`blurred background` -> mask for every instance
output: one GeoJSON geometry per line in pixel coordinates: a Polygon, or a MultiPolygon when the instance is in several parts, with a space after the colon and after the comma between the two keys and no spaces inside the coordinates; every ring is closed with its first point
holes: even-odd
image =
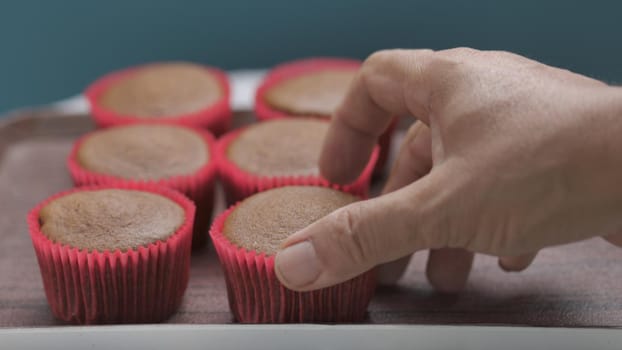
{"type": "Polygon", "coordinates": [[[99,76],[112,70],[149,61],[170,60],[188,60],[206,63],[227,69],[265,68],[286,60],[309,56],[346,56],[363,58],[378,49],[399,47],[440,49],[460,46],[514,51],[549,64],[559,66],[613,83],[622,83],[622,1],[536,0],[511,1],[491,0],[454,1],[446,0],[320,0],[306,1],[284,0],[197,0],[177,1],[155,0],[96,1],[0,0],[0,113],[19,107],[44,104],[74,95],[99,76]]]}

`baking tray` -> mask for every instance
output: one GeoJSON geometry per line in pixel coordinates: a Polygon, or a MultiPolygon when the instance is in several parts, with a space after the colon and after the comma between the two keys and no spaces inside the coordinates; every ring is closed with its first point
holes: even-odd
{"type": "MultiPolygon", "coordinates": [[[[420,325],[476,325],[480,327],[458,327],[462,330],[474,329],[478,332],[488,329],[485,325],[516,327],[521,326],[617,328],[622,326],[622,251],[599,238],[542,251],[529,269],[521,273],[504,273],[497,267],[496,258],[478,255],[466,289],[462,294],[452,296],[435,293],[424,279],[426,252],[416,253],[404,277],[395,287],[379,289],[370,306],[365,326],[274,326],[254,327],[229,325],[233,320],[228,307],[223,276],[213,250],[206,249],[193,253],[189,286],[180,310],[166,322],[177,326],[156,325],[138,329],[166,329],[213,333],[228,329],[298,333],[307,329],[314,333],[337,329],[359,329],[361,336],[372,334],[364,330],[383,330],[387,335],[405,329],[415,330],[448,329],[455,333],[454,328],[422,327],[420,325]],[[197,326],[185,328],[189,324],[217,324],[222,326],[197,326]],[[403,326],[379,327],[380,324],[399,324],[403,326]]],[[[47,305],[37,264],[28,233],[25,217],[28,210],[40,201],[52,194],[72,186],[64,163],[73,141],[80,135],[92,129],[93,125],[84,110],[83,101],[79,98],[66,103],[45,108],[18,111],[0,120],[0,328],[0,339],[18,334],[37,334],[43,337],[54,337],[45,329],[17,329],[37,327],[61,327],[54,332],[77,332],[82,334],[104,332],[132,333],[135,326],[97,327],[85,328],[68,326],[54,319],[47,305]]],[[[252,103],[252,89],[246,84],[241,88],[234,78],[234,125],[243,125],[253,120],[252,114],[246,111],[252,103]]],[[[407,121],[402,123],[394,142],[396,150],[407,121]]],[[[217,212],[224,209],[224,201],[219,191],[217,212]]],[[[383,179],[377,179],[374,185],[375,193],[381,188],[383,179]]]]}

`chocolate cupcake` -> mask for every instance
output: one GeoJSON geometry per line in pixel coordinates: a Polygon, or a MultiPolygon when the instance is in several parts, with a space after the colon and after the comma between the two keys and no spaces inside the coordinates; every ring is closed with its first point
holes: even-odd
{"type": "Polygon", "coordinates": [[[353,65],[352,69],[326,67],[326,69],[304,74],[286,79],[266,91],[264,96],[265,102],[273,108],[294,116],[311,116],[328,117],[332,115],[345,97],[345,95],[357,72],[353,65]]]}
{"type": "Polygon", "coordinates": [[[318,163],[324,139],[328,128],[328,121],[312,118],[287,118],[258,123],[241,130],[237,130],[227,134],[220,139],[216,151],[221,179],[224,185],[228,201],[231,204],[250,195],[263,190],[288,185],[312,185],[332,187],[363,197],[367,197],[371,174],[377,155],[377,149],[373,154],[366,169],[353,183],[343,186],[330,183],[319,175],[318,163]]]}
{"type": "MultiPolygon", "coordinates": [[[[356,60],[329,58],[310,58],[282,64],[272,69],[258,88],[255,100],[255,113],[260,120],[267,120],[277,118],[308,116],[330,119],[345,97],[351,83],[358,72],[361,62],[356,60]]],[[[396,120],[391,123],[388,130],[382,134],[378,141],[380,148],[378,159],[375,168],[376,173],[381,173],[387,160],[391,144],[392,135],[396,124],[396,120]]]]}
{"type": "Polygon", "coordinates": [[[157,63],[127,69],[107,75],[93,83],[85,92],[91,107],[92,114],[97,124],[103,127],[138,122],[149,122],[168,123],[207,128],[218,135],[228,130],[231,120],[231,110],[229,104],[229,85],[225,74],[214,68],[191,63],[179,62],[157,63]]]}
{"type": "Polygon", "coordinates": [[[296,292],[288,289],[279,282],[274,271],[274,256],[279,249],[281,244],[287,237],[340,207],[358,200],[355,196],[327,188],[308,186],[288,186],[255,194],[221,214],[215,221],[210,231],[211,236],[225,274],[230,307],[237,321],[244,323],[292,323],[315,322],[357,322],[364,319],[367,307],[374,293],[375,279],[373,270],[353,279],[335,286],[308,292],[296,292]]]}
{"type": "Polygon", "coordinates": [[[68,159],[68,167],[76,186],[100,184],[150,183],[169,187],[183,193],[195,202],[197,209],[196,221],[194,227],[193,244],[196,248],[205,244],[207,231],[213,208],[216,164],[212,157],[215,142],[212,136],[207,132],[175,125],[135,124],[99,130],[86,135],[77,141],[68,159]]]}
{"type": "Polygon", "coordinates": [[[129,185],[116,187],[85,187],[58,194],[40,204],[29,213],[28,220],[30,233],[39,263],[46,295],[54,315],[61,320],[80,324],[158,322],[166,319],[179,307],[188,281],[194,205],[182,195],[169,189],[146,185],[129,185]]]}

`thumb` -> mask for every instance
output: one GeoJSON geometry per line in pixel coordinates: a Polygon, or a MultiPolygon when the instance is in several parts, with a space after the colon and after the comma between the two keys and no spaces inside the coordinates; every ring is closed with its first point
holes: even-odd
{"type": "Polygon", "coordinates": [[[434,227],[439,227],[432,206],[440,201],[432,198],[440,193],[438,184],[442,180],[438,173],[434,171],[413,184],[377,198],[355,203],[337,210],[288,238],[283,244],[285,248],[276,254],[275,272],[281,282],[288,288],[299,291],[313,290],[337,284],[353,278],[371,269],[376,265],[397,259],[420,249],[435,248],[446,246],[443,235],[438,235],[434,227]]]}

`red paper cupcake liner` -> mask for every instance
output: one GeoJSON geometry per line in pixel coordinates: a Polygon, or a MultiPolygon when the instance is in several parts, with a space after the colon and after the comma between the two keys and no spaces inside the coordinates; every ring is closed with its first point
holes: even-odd
{"type": "Polygon", "coordinates": [[[102,128],[118,125],[122,125],[134,123],[162,123],[175,124],[208,129],[218,136],[230,129],[232,118],[232,111],[230,105],[230,87],[228,79],[225,73],[217,68],[204,66],[205,70],[214,76],[218,81],[223,92],[223,96],[218,102],[198,111],[185,114],[166,117],[154,118],[140,118],[130,115],[121,114],[104,107],[99,104],[99,99],[104,92],[112,85],[124,79],[138,70],[150,66],[148,65],[142,65],[110,73],[104,76],[93,83],[86,89],[85,94],[91,109],[91,113],[96,124],[102,128]]]}
{"type": "MultiPolygon", "coordinates": [[[[361,67],[361,62],[357,60],[337,58],[310,58],[290,62],[279,65],[271,70],[264,79],[257,90],[255,98],[255,114],[259,120],[268,120],[277,118],[294,117],[301,116],[292,114],[276,109],[269,105],[265,99],[265,95],[268,90],[282,82],[300,75],[316,71],[321,71],[329,68],[334,69],[349,69],[356,70],[361,67]]],[[[378,141],[380,148],[378,159],[374,171],[374,175],[382,175],[389,155],[393,133],[397,123],[397,118],[394,118],[389,127],[380,137],[378,141]]],[[[319,117],[328,118],[331,116],[320,116],[319,117]]]]}
{"type": "Polygon", "coordinates": [[[31,210],[27,218],[31,237],[39,264],[47,300],[55,317],[64,321],[81,324],[126,323],[144,323],[159,322],[165,320],[177,310],[181,302],[188,283],[192,232],[192,225],[195,208],[192,202],[179,193],[165,188],[143,184],[130,184],[121,186],[95,186],[79,188],[60,193],[44,201],[31,210]],[[51,241],[41,231],[39,216],[40,210],[51,201],[75,192],[104,189],[116,188],[146,191],[164,196],[174,201],[184,209],[185,217],[183,225],[165,241],[158,241],[145,246],[123,252],[119,250],[102,252],[95,250],[91,252],[51,241]]]}
{"type": "Polygon", "coordinates": [[[84,168],[80,164],[77,157],[78,151],[82,144],[97,131],[86,134],[76,141],[67,160],[67,167],[76,186],[97,185],[149,184],[167,187],[181,192],[193,201],[196,206],[196,215],[194,224],[193,243],[193,248],[199,248],[205,246],[207,242],[207,233],[212,215],[214,203],[214,190],[217,171],[217,143],[214,138],[208,131],[197,129],[191,129],[204,140],[208,147],[209,161],[196,172],[190,175],[181,175],[158,180],[132,180],[95,172],[84,168]]]}
{"type": "Polygon", "coordinates": [[[367,307],[374,293],[375,285],[375,271],[371,270],[355,278],[335,286],[307,292],[298,292],[288,289],[279,282],[274,271],[275,257],[247,250],[231,243],[223,234],[223,228],[227,217],[237,206],[233,206],[216,218],[210,230],[210,234],[224,271],[230,308],[236,320],[242,323],[346,323],[359,322],[365,319],[367,307]]]}
{"type": "Polygon", "coordinates": [[[221,182],[224,188],[227,204],[232,204],[249,196],[255,193],[278,187],[298,185],[330,187],[340,191],[345,192],[364,198],[368,198],[371,178],[374,167],[378,157],[379,151],[378,147],[374,148],[369,161],[362,173],[353,183],[345,185],[334,184],[320,176],[261,176],[250,173],[242,169],[227,157],[227,150],[229,146],[245,128],[241,128],[230,132],[221,137],[216,146],[215,155],[221,182]]]}

